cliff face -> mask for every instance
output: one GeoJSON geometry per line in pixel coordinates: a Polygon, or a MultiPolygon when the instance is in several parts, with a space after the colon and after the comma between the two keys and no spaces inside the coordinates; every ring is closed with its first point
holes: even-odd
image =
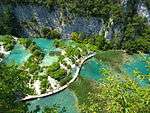
{"type": "Polygon", "coordinates": [[[44,7],[40,6],[30,5],[26,5],[28,6],[20,6],[14,7],[14,13],[19,21],[24,30],[24,35],[29,36],[34,36],[42,34],[40,33],[42,28],[46,27],[54,29],[56,29],[64,36],[62,37],[66,37],[66,38],[70,36],[71,32],[85,32],[86,34],[90,34],[99,33],[99,32],[101,28],[101,20],[97,18],[93,17],[90,18],[78,17],[67,12],[63,13],[58,9],[56,8],[52,10],[50,10],[44,7]],[[27,25],[23,24],[25,23],[29,25],[27,25]]]}
{"type": "Polygon", "coordinates": [[[150,23],[150,10],[148,10],[148,8],[144,5],[146,4],[141,3],[143,4],[139,4],[138,9],[138,14],[142,16],[147,18],[149,25],[150,23]]]}
{"type": "MultiPolygon", "coordinates": [[[[16,17],[18,20],[23,30],[23,32],[22,34],[27,37],[33,37],[42,36],[42,32],[41,34],[42,29],[46,27],[51,29],[55,29],[59,32],[61,33],[64,38],[69,38],[72,31],[73,32],[83,32],[87,34],[87,35],[94,34],[98,34],[104,31],[105,37],[109,39],[111,38],[112,34],[118,32],[121,26],[122,25],[114,25],[113,21],[110,17],[108,24],[106,25],[103,21],[103,20],[99,18],[93,17],[88,18],[82,17],[76,16],[78,15],[71,14],[67,11],[64,12],[57,8],[55,8],[52,10],[46,8],[42,6],[36,5],[18,5],[13,7],[13,12],[16,17]]],[[[148,20],[150,23],[150,13],[144,4],[139,4],[138,9],[139,16],[140,15],[144,16],[149,19],[148,20]]],[[[7,6],[8,5],[0,5],[0,11],[3,11],[7,6]]],[[[127,0],[123,0],[122,3],[122,4],[126,10],[126,4],[127,0]]]]}

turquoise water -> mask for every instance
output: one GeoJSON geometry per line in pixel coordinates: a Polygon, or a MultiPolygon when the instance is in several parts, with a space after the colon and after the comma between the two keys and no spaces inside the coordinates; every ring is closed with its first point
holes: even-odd
{"type": "Polygon", "coordinates": [[[42,38],[36,38],[32,40],[46,53],[50,52],[51,51],[55,51],[56,49],[55,44],[54,46],[54,41],[52,40],[50,40],[42,38]]]}
{"type": "MultiPolygon", "coordinates": [[[[66,110],[66,112],[64,113],[78,113],[76,104],[77,102],[77,98],[73,92],[68,89],[65,90],[55,95],[35,100],[28,102],[32,105],[29,106],[29,110],[33,110],[32,111],[36,109],[36,106],[38,106],[42,109],[37,113],[42,113],[43,109],[48,106],[48,107],[52,107],[53,105],[58,104],[60,107],[60,111],[64,106],[66,110]]],[[[41,38],[37,38],[39,39],[34,39],[34,43],[35,41],[36,43],[46,54],[43,60],[41,65],[43,66],[47,66],[52,64],[53,62],[57,62],[58,60],[58,56],[50,56],[49,57],[48,52],[52,51],[56,51],[59,50],[55,47],[54,42],[53,40],[43,39],[41,38]]]]}
{"type": "MultiPolygon", "coordinates": [[[[143,76],[147,74],[150,74],[150,70],[146,67],[148,67],[148,63],[147,62],[150,57],[150,55],[141,56],[137,55],[139,56],[133,56],[133,59],[131,61],[124,64],[123,67],[122,66],[124,72],[131,76],[133,76],[134,72],[136,71],[140,72],[143,76]]],[[[135,78],[139,84],[141,84],[143,86],[149,83],[148,80],[141,80],[137,78],[135,78]]]]}
{"type": "MultiPolygon", "coordinates": [[[[47,107],[52,107],[53,105],[58,104],[60,107],[61,110],[64,106],[67,111],[66,113],[78,113],[76,104],[77,102],[77,98],[73,92],[68,89],[65,90],[55,95],[44,98],[31,101],[28,102],[32,105],[30,106],[29,107],[29,111],[34,110],[38,104],[41,109],[39,113],[41,113],[44,108],[44,107],[49,106],[47,107]]],[[[46,54],[43,60],[41,65],[43,66],[47,66],[52,64],[53,62],[57,62],[58,60],[58,56],[52,56],[48,55],[48,52],[56,50],[59,50],[55,48],[53,40],[43,39],[39,38],[41,39],[34,39],[34,40],[36,43],[45,53],[46,54]]],[[[22,64],[23,62],[27,61],[28,58],[32,55],[29,51],[24,48],[24,46],[17,44],[12,51],[11,54],[7,56],[5,60],[7,63],[11,63],[13,62],[18,64],[22,64]]]]}
{"type": "Polygon", "coordinates": [[[103,64],[99,62],[98,62],[96,58],[92,58],[90,59],[86,62],[84,64],[82,67],[81,71],[80,72],[80,76],[81,76],[88,79],[94,80],[98,80],[104,76],[99,72],[104,68],[105,68],[107,67],[103,64]]]}
{"type": "MultiPolygon", "coordinates": [[[[59,104],[61,108],[65,107],[67,111],[66,113],[78,113],[78,109],[76,105],[77,99],[77,97],[73,94],[74,93],[68,90],[70,89],[66,89],[66,90],[53,96],[51,96],[38,100],[31,101],[31,106],[28,108],[34,110],[36,107],[36,105],[39,105],[41,109],[42,110],[38,113],[41,113],[44,107],[46,106],[50,106],[50,107],[56,104],[59,104]]],[[[81,76],[88,79],[97,80],[103,77],[102,74],[98,73],[100,72],[100,69],[107,68],[105,65],[99,62],[94,58],[88,60],[83,66],[80,73],[81,76]]],[[[146,63],[147,59],[147,57],[143,58],[145,59],[139,57],[139,58],[136,59],[130,62],[131,63],[124,64],[124,68],[127,73],[132,74],[133,70],[137,69],[144,74],[148,74],[149,72],[146,67],[148,64],[146,63]]],[[[143,83],[142,81],[141,83],[143,83]]]]}
{"type": "Polygon", "coordinates": [[[48,53],[52,51],[55,51],[60,50],[56,48],[54,44],[54,41],[49,39],[39,38],[35,39],[32,40],[46,53],[44,54],[46,54],[42,62],[41,66],[48,66],[52,64],[53,64],[53,63],[58,61],[58,56],[50,56],[48,53]]]}
{"type": "Polygon", "coordinates": [[[27,50],[26,50],[24,46],[17,44],[8,56],[6,57],[4,61],[8,62],[6,63],[11,63],[22,64],[22,63],[27,61],[27,60],[31,55],[31,53],[27,50]]]}
{"type": "Polygon", "coordinates": [[[42,113],[42,111],[43,111],[45,107],[51,107],[56,104],[57,105],[61,108],[59,108],[60,112],[64,107],[66,111],[65,113],[79,113],[77,106],[77,98],[73,92],[68,89],[67,89],[63,91],[54,95],[39,99],[33,100],[34,101],[29,101],[30,105],[29,107],[28,105],[29,110],[30,110],[34,111],[36,108],[36,106],[39,106],[40,107],[40,111],[36,113],[42,113]]]}
{"type": "Polygon", "coordinates": [[[146,57],[141,57],[139,56],[135,58],[134,59],[134,60],[128,63],[123,65],[125,70],[128,74],[132,74],[134,70],[136,70],[142,73],[142,74],[146,74],[150,73],[148,69],[146,68],[148,65],[148,63],[146,61],[148,60],[148,56],[149,58],[150,56],[146,55],[144,56],[146,57]]]}
{"type": "MultiPolygon", "coordinates": [[[[43,98],[30,101],[29,102],[31,105],[28,107],[31,112],[32,109],[32,111],[36,109],[36,106],[38,106],[42,109],[37,113],[41,113],[46,106],[51,107],[56,104],[57,104],[60,106],[60,110],[64,107],[65,107],[67,111],[66,113],[78,113],[77,102],[77,98],[73,92],[68,89],[65,90],[55,95],[43,98]]],[[[108,68],[101,62],[97,61],[97,59],[96,58],[92,58],[85,62],[80,72],[80,75],[85,78],[93,80],[98,80],[104,76],[101,73],[100,75],[100,70],[104,68],[108,68]]],[[[40,38],[41,39],[34,39],[34,40],[36,43],[46,54],[41,65],[45,66],[50,65],[58,60],[58,56],[50,56],[49,57],[48,52],[57,50],[54,45],[54,44],[53,40],[49,40],[40,38]]],[[[123,65],[123,70],[129,74],[131,75],[133,72],[133,70],[138,70],[144,74],[146,74],[150,73],[148,69],[145,67],[149,65],[146,63],[148,56],[144,57],[146,58],[140,57],[139,57],[135,59],[130,62],[123,65]]],[[[9,56],[5,59],[8,62],[15,62],[19,64],[20,64],[26,61],[29,57],[31,55],[29,51],[27,51],[24,47],[20,45],[16,45],[9,56]]],[[[140,81],[141,84],[146,83],[146,81],[140,81]]],[[[68,43],[73,43],[71,42],[70,42],[68,43]]]]}
{"type": "MultiPolygon", "coordinates": [[[[54,42],[52,40],[44,39],[38,38],[40,39],[34,39],[34,40],[36,43],[46,54],[43,60],[41,65],[45,66],[50,65],[54,62],[57,62],[58,60],[58,56],[50,56],[49,57],[48,52],[52,51],[57,50],[54,45],[54,42]]],[[[28,58],[32,55],[28,50],[26,50],[24,46],[17,44],[11,52],[11,54],[6,57],[5,60],[8,63],[10,63],[23,64],[23,62],[26,62],[28,58]]]]}

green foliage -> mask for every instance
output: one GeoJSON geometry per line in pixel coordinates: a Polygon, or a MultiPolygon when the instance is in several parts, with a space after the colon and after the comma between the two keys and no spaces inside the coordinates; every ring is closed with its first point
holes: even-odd
{"type": "Polygon", "coordinates": [[[2,58],[4,58],[4,54],[0,53],[0,58],[4,59],[2,58]]]}
{"type": "Polygon", "coordinates": [[[126,22],[126,24],[124,26],[123,37],[120,43],[122,44],[122,47],[121,48],[125,49],[130,53],[137,53],[139,51],[146,52],[146,53],[150,50],[149,47],[149,38],[148,40],[149,36],[150,26],[148,24],[146,19],[142,17],[137,15],[138,14],[136,14],[131,17],[127,17],[126,22]]]}
{"type": "Polygon", "coordinates": [[[101,50],[105,50],[105,49],[107,45],[106,39],[102,36],[98,36],[94,38],[97,39],[95,41],[95,45],[101,50]]]}
{"type": "Polygon", "coordinates": [[[47,109],[46,107],[43,113],[59,113],[57,107],[53,107],[51,108],[47,107],[47,109]]]}
{"type": "Polygon", "coordinates": [[[60,39],[61,38],[61,34],[56,30],[54,30],[47,28],[43,28],[42,31],[42,33],[44,37],[49,37],[53,39],[60,39]]]}
{"type": "Polygon", "coordinates": [[[85,39],[86,36],[84,32],[72,32],[71,35],[71,39],[74,41],[78,43],[82,41],[84,37],[85,39]]]}
{"type": "Polygon", "coordinates": [[[42,64],[42,59],[43,59],[45,55],[42,51],[40,47],[37,46],[35,42],[32,42],[32,40],[23,38],[19,38],[19,44],[23,45],[25,47],[30,50],[30,51],[32,54],[27,61],[27,63],[26,61],[22,67],[24,69],[29,70],[27,71],[31,74],[38,74],[38,72],[42,71],[42,69],[39,65],[41,62],[42,64]]]}
{"type": "Polygon", "coordinates": [[[39,69],[40,71],[40,66],[38,64],[34,63],[30,63],[30,65],[28,65],[30,75],[31,74],[38,72],[39,69]]]}
{"type": "Polygon", "coordinates": [[[61,34],[57,31],[55,30],[51,30],[50,33],[49,31],[47,35],[52,38],[55,39],[60,39],[61,38],[61,34]]]}
{"type": "Polygon", "coordinates": [[[54,63],[48,67],[48,71],[47,72],[49,73],[55,71],[56,71],[60,68],[60,64],[58,63],[54,63]]]}
{"type": "Polygon", "coordinates": [[[10,36],[9,35],[5,35],[0,37],[0,42],[2,42],[6,51],[11,51],[14,47],[15,43],[14,39],[10,36]]]}
{"type": "Polygon", "coordinates": [[[37,50],[41,50],[40,47],[37,46],[35,42],[32,42],[30,45],[29,49],[31,52],[32,53],[37,50]]]}
{"type": "Polygon", "coordinates": [[[26,48],[30,48],[29,47],[32,43],[33,42],[29,39],[25,38],[19,38],[18,42],[20,42],[18,43],[22,45],[26,48]]]}
{"type": "Polygon", "coordinates": [[[49,66],[47,70],[47,74],[51,76],[53,78],[57,80],[60,80],[66,76],[67,74],[65,70],[60,68],[60,64],[58,63],[53,63],[53,64],[49,66]]]}
{"type": "Polygon", "coordinates": [[[117,71],[120,71],[120,67],[122,64],[124,60],[125,55],[123,51],[117,51],[113,50],[115,51],[111,50],[109,51],[107,51],[97,52],[96,56],[95,56],[98,60],[106,63],[112,67],[117,71]]]}
{"type": "Polygon", "coordinates": [[[107,1],[99,0],[86,0],[86,3],[85,1],[77,0],[68,0],[67,2],[64,0],[60,0],[56,3],[62,8],[67,8],[71,13],[75,13],[79,15],[85,16],[88,17],[86,16],[90,17],[88,16],[101,17],[105,19],[103,20],[107,21],[108,18],[112,15],[113,15],[113,12],[115,12],[114,9],[115,8],[111,6],[113,6],[120,5],[116,2],[118,1],[106,0],[107,1]]]}
{"type": "Polygon", "coordinates": [[[121,43],[120,45],[121,41],[121,35],[122,34],[118,33],[114,35],[110,42],[107,46],[107,48],[112,49],[113,49],[117,50],[121,48],[121,43]]]}
{"type": "Polygon", "coordinates": [[[50,29],[48,28],[43,28],[42,31],[43,36],[46,37],[47,37],[49,32],[50,32],[50,29]]]}
{"type": "Polygon", "coordinates": [[[150,8],[150,1],[148,0],[143,0],[148,8],[149,10],[150,8]]]}
{"type": "Polygon", "coordinates": [[[131,39],[129,40],[134,39],[138,37],[141,36],[144,31],[146,27],[147,23],[146,19],[137,15],[136,15],[132,18],[129,17],[129,23],[127,25],[125,33],[126,40],[128,40],[131,39]]]}
{"type": "Polygon", "coordinates": [[[60,81],[62,79],[66,76],[67,76],[67,72],[63,69],[61,69],[57,70],[57,71],[52,73],[51,76],[53,78],[60,81]]]}
{"type": "Polygon", "coordinates": [[[72,77],[73,76],[69,75],[60,80],[60,85],[62,86],[69,82],[72,78],[72,77]]]}
{"type": "Polygon", "coordinates": [[[8,65],[10,66],[1,63],[0,66],[0,70],[2,70],[0,74],[0,96],[0,111],[4,113],[18,113],[23,112],[21,113],[26,113],[26,105],[23,103],[19,102],[15,102],[16,100],[17,99],[22,97],[26,95],[24,94],[30,94],[32,91],[28,86],[27,84],[29,80],[29,76],[26,72],[22,72],[22,70],[19,70],[17,66],[13,65],[8,65]]]}
{"type": "Polygon", "coordinates": [[[5,4],[15,4],[19,5],[17,4],[23,5],[21,4],[29,5],[38,4],[39,5],[43,5],[49,8],[53,7],[56,3],[56,0],[2,0],[2,3],[5,4]]]}
{"type": "Polygon", "coordinates": [[[65,113],[66,111],[65,107],[63,107],[60,111],[60,106],[59,105],[55,105],[52,107],[47,107],[45,108],[43,113],[65,113]]]}
{"type": "Polygon", "coordinates": [[[150,103],[150,91],[149,86],[147,87],[143,87],[139,86],[136,81],[133,80],[127,76],[121,75],[123,76],[110,75],[110,74],[106,76],[106,78],[97,85],[94,87],[93,87],[94,89],[89,92],[88,95],[87,102],[85,102],[80,105],[81,111],[83,113],[101,113],[99,112],[112,113],[116,112],[123,113],[130,113],[134,112],[139,113],[146,113],[150,112],[150,103]]]}
{"type": "Polygon", "coordinates": [[[55,38],[54,43],[57,49],[58,48],[60,47],[63,48],[65,47],[65,42],[64,42],[60,39],[56,39],[55,38]]]}
{"type": "Polygon", "coordinates": [[[3,35],[7,35],[5,34],[9,35],[20,36],[21,30],[21,28],[17,21],[17,20],[12,11],[13,11],[12,6],[10,5],[3,11],[5,12],[1,12],[0,15],[1,15],[0,18],[0,34],[3,35]]]}
{"type": "Polygon", "coordinates": [[[46,89],[50,88],[49,87],[49,83],[47,79],[48,78],[44,79],[43,79],[41,83],[41,88],[42,86],[41,92],[42,94],[46,92],[46,89]]]}
{"type": "Polygon", "coordinates": [[[132,54],[133,53],[138,53],[136,52],[140,51],[144,53],[149,53],[150,51],[150,39],[148,38],[141,38],[131,41],[126,42],[125,48],[128,53],[132,54]]]}
{"type": "Polygon", "coordinates": [[[79,34],[76,32],[72,32],[71,35],[71,39],[75,41],[75,42],[79,42],[80,40],[79,34]]]}

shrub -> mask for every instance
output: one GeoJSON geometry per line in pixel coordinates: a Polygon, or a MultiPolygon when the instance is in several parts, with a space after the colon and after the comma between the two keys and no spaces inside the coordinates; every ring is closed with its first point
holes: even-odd
{"type": "Polygon", "coordinates": [[[45,90],[49,88],[49,84],[47,79],[45,79],[41,81],[41,90],[42,88],[41,93],[45,93],[47,91],[45,90]]]}
{"type": "Polygon", "coordinates": [[[51,37],[53,39],[60,39],[61,38],[61,34],[55,30],[50,30],[52,31],[48,32],[47,36],[48,34],[48,37],[51,37]]]}
{"type": "Polygon", "coordinates": [[[47,73],[50,73],[56,71],[60,68],[60,64],[58,63],[54,63],[48,67],[47,73]]]}
{"type": "Polygon", "coordinates": [[[0,53],[0,58],[4,58],[4,54],[0,53]]]}
{"type": "Polygon", "coordinates": [[[67,73],[64,69],[60,69],[56,71],[51,74],[51,77],[57,80],[61,80],[63,78],[67,75],[67,73]]]}
{"type": "Polygon", "coordinates": [[[71,39],[75,41],[75,42],[79,42],[80,41],[79,34],[76,32],[72,32],[71,35],[71,39]]]}
{"type": "Polygon", "coordinates": [[[73,76],[69,75],[64,78],[60,80],[60,85],[62,86],[68,83],[72,78],[72,77],[73,76]]]}
{"type": "Polygon", "coordinates": [[[100,113],[98,112],[107,113],[122,113],[126,112],[131,113],[135,112],[136,113],[146,113],[150,112],[150,107],[149,103],[150,99],[150,93],[149,84],[148,87],[142,87],[138,84],[136,80],[134,80],[128,76],[127,75],[123,75],[119,76],[110,74],[105,76],[107,77],[98,83],[100,84],[92,85],[94,86],[89,88],[91,88],[91,91],[88,92],[88,96],[86,99],[86,101],[80,104],[81,112],[84,113],[100,113]]]}
{"type": "Polygon", "coordinates": [[[58,30],[53,30],[49,28],[43,28],[42,31],[42,33],[44,37],[49,37],[53,39],[60,39],[61,38],[61,34],[58,32],[56,31],[58,30]]]}
{"type": "Polygon", "coordinates": [[[139,51],[146,53],[149,53],[150,51],[150,39],[148,38],[141,38],[131,41],[127,41],[124,48],[125,48],[126,51],[131,54],[133,53],[137,53],[139,51]]]}

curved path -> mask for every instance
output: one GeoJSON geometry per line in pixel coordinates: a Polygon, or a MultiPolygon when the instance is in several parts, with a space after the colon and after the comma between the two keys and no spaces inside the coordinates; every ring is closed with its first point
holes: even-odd
{"type": "Polygon", "coordinates": [[[65,89],[72,83],[75,81],[78,76],[82,66],[85,61],[96,55],[95,51],[94,53],[91,54],[81,59],[81,64],[80,62],[79,66],[74,67],[76,68],[76,72],[74,74],[73,78],[65,85],[57,89],[43,94],[39,95],[29,95],[22,99],[21,98],[22,101],[36,99],[36,98],[40,98],[52,95],[64,90],[65,89]]]}

